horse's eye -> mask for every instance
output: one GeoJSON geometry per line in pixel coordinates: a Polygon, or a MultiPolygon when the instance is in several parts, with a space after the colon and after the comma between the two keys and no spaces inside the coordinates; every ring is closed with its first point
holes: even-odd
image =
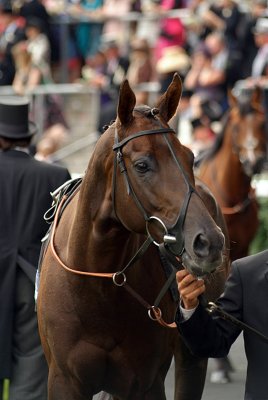
{"type": "Polygon", "coordinates": [[[137,162],[134,167],[135,167],[136,171],[140,173],[144,173],[148,171],[149,170],[149,166],[146,162],[142,161],[143,162],[137,162]]]}

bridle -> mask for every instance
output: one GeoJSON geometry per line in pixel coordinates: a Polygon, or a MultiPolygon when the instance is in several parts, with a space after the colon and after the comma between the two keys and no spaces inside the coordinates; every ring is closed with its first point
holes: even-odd
{"type": "MultiPolygon", "coordinates": [[[[154,321],[165,327],[172,328],[177,328],[176,322],[168,323],[164,321],[159,304],[175,277],[177,270],[183,268],[182,263],[175,255],[181,255],[184,250],[184,245],[183,228],[186,215],[192,193],[196,193],[200,197],[190,182],[181,164],[175,154],[168,138],[167,134],[172,133],[176,133],[170,128],[161,127],[158,129],[141,131],[129,136],[119,142],[117,130],[115,130],[115,142],[113,148],[115,152],[114,162],[113,183],[112,191],[114,210],[115,212],[116,174],[117,165],[118,165],[125,181],[127,193],[132,196],[137,206],[142,213],[147,224],[152,219],[158,220],[165,228],[165,234],[163,238],[163,243],[156,243],[150,233],[148,226],[147,227],[148,237],[124,268],[119,271],[112,273],[97,273],[78,270],[67,266],[60,258],[57,253],[54,245],[55,231],[61,212],[69,195],[63,195],[56,211],[51,233],[50,242],[50,246],[54,257],[57,261],[65,270],[74,274],[93,277],[110,278],[116,286],[123,287],[142,305],[147,309],[149,318],[154,321]],[[130,181],[124,161],[122,151],[123,146],[131,140],[146,135],[151,135],[153,134],[162,134],[178,167],[182,174],[187,185],[188,190],[178,217],[172,228],[168,231],[163,222],[157,217],[148,215],[134,191],[130,181]],[[152,243],[158,245],[160,253],[169,261],[169,264],[172,268],[172,272],[156,298],[152,306],[127,283],[127,279],[124,272],[139,259],[141,258],[152,243]]],[[[247,330],[257,335],[267,342],[268,338],[256,329],[237,319],[223,310],[213,302],[208,303],[204,295],[198,298],[209,313],[216,312],[220,317],[230,321],[238,326],[242,329],[247,330]]],[[[75,187],[75,189],[71,194],[71,199],[81,187],[75,187]]],[[[156,116],[151,109],[152,115],[156,116]]]]}
{"type": "MultiPolygon", "coordinates": [[[[160,126],[156,129],[140,131],[125,138],[119,141],[117,128],[115,131],[115,136],[113,148],[115,152],[112,185],[112,197],[114,212],[117,217],[115,200],[116,194],[116,184],[117,166],[122,174],[123,174],[127,193],[132,196],[137,207],[142,214],[146,223],[147,237],[145,241],[126,265],[119,271],[112,273],[103,273],[80,271],[65,264],[58,255],[54,244],[56,227],[58,223],[62,208],[67,200],[68,196],[64,195],[61,200],[57,210],[51,232],[50,245],[54,257],[60,265],[67,271],[79,275],[107,278],[110,278],[116,286],[123,287],[147,309],[150,319],[158,322],[165,327],[176,328],[176,323],[166,323],[163,319],[159,303],[174,280],[177,270],[183,268],[182,263],[177,257],[182,255],[184,248],[184,241],[183,228],[191,196],[194,193],[198,194],[190,182],[180,162],[176,156],[169,139],[167,135],[171,133],[175,134],[174,130],[168,127],[163,127],[159,122],[160,126]],[[182,174],[187,187],[187,192],[177,219],[172,227],[168,230],[162,220],[155,216],[149,216],[139,199],[134,190],[128,175],[123,156],[122,148],[129,142],[143,135],[163,135],[165,141],[178,168],[182,174]],[[158,246],[161,254],[167,259],[172,270],[169,276],[152,306],[146,301],[128,284],[125,271],[143,256],[147,249],[153,243],[158,246]],[[164,230],[163,243],[157,243],[151,235],[149,226],[151,221],[157,221],[164,230]]],[[[152,108],[151,115],[158,121],[155,114],[158,114],[158,110],[152,108]]],[[[79,187],[71,194],[74,196],[79,187]]]]}
{"type": "MultiPolygon", "coordinates": [[[[151,114],[159,124],[159,128],[155,129],[140,131],[129,136],[119,141],[117,129],[115,127],[115,138],[113,148],[115,152],[112,188],[113,207],[115,215],[117,215],[116,210],[116,170],[118,165],[120,170],[123,175],[127,193],[132,197],[137,207],[141,212],[146,223],[147,232],[150,237],[150,231],[149,226],[151,221],[157,221],[161,226],[164,229],[163,242],[171,253],[177,256],[181,256],[184,250],[184,241],[183,228],[190,200],[193,193],[197,194],[200,197],[190,182],[179,159],[176,156],[174,150],[168,137],[169,132],[170,133],[176,134],[173,129],[167,127],[163,127],[157,117],[158,109],[151,109],[151,114]],[[168,230],[161,218],[154,216],[149,216],[135,192],[131,183],[124,160],[122,149],[127,143],[140,137],[151,135],[162,135],[167,145],[175,163],[182,175],[186,184],[187,192],[177,219],[172,227],[168,230]]],[[[136,111],[141,112],[139,109],[133,109],[136,111]]],[[[152,241],[158,245],[158,243],[154,240],[152,241]]]]}

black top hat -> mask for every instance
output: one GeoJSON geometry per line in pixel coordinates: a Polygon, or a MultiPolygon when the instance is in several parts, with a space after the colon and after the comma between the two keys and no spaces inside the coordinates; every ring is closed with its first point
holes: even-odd
{"type": "Polygon", "coordinates": [[[36,124],[28,120],[30,100],[26,97],[12,96],[2,96],[0,99],[0,137],[11,139],[18,139],[16,140],[31,138],[37,131],[36,124]]]}

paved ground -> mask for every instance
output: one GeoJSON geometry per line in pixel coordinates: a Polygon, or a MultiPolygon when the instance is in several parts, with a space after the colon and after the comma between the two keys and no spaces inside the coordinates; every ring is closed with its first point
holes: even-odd
{"type": "MultiPolygon", "coordinates": [[[[235,372],[231,374],[232,382],[227,384],[220,384],[210,383],[209,378],[210,374],[213,369],[215,365],[213,359],[209,360],[207,377],[205,387],[202,398],[202,400],[224,400],[228,399],[243,400],[244,398],[244,390],[246,371],[246,362],[243,345],[243,338],[241,334],[234,344],[231,350],[230,354],[230,358],[232,362],[235,372]]],[[[166,383],[166,390],[167,400],[173,400],[174,386],[174,380],[173,375],[174,373],[173,364],[167,376],[166,383]]]]}

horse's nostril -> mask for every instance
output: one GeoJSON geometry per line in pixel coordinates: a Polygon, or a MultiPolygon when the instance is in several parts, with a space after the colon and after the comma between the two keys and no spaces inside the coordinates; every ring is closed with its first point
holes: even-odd
{"type": "Polygon", "coordinates": [[[199,234],[195,237],[193,246],[195,254],[199,257],[207,257],[209,254],[210,243],[209,242],[205,235],[201,233],[202,234],[199,234]]]}

